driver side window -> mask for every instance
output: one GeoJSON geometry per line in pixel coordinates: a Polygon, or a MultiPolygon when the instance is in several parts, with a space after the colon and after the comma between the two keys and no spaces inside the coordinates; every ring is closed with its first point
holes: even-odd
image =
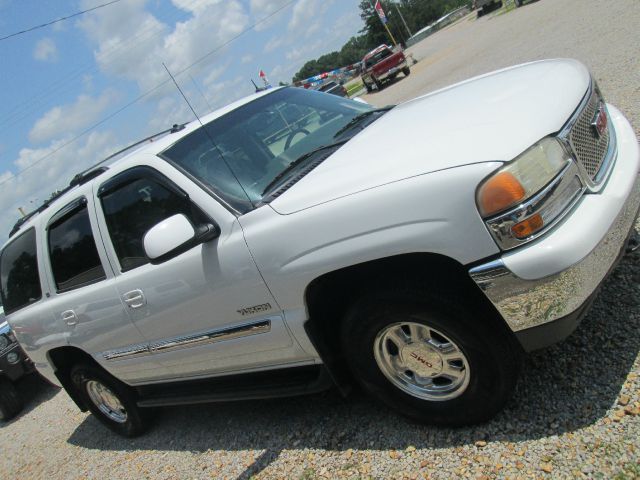
{"type": "Polygon", "coordinates": [[[209,221],[206,217],[186,196],[178,193],[153,177],[147,177],[143,176],[110,189],[100,195],[103,210],[110,237],[123,272],[130,270],[149,263],[144,250],[143,241],[144,236],[153,226],[170,217],[177,214],[184,214],[195,226],[209,221]]]}

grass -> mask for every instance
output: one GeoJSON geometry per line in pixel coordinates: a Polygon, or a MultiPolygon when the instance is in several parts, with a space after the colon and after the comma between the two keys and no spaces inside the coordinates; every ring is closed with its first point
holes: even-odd
{"type": "Polygon", "coordinates": [[[348,95],[350,96],[358,92],[359,91],[364,88],[364,85],[360,77],[358,77],[344,84],[344,86],[347,90],[348,95]]]}

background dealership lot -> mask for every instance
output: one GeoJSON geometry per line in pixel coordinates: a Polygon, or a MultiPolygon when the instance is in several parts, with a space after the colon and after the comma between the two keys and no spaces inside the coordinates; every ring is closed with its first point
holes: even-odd
{"type": "MultiPolygon", "coordinates": [[[[578,331],[561,345],[529,356],[516,394],[507,408],[487,425],[455,430],[414,425],[357,394],[345,401],[334,392],[292,399],[165,409],[153,430],[142,438],[126,441],[105,431],[94,418],[78,412],[65,393],[49,388],[34,378],[23,384],[23,392],[32,398],[23,415],[1,428],[0,439],[0,477],[119,478],[292,478],[339,477],[450,478],[454,476],[523,477],[633,478],[640,475],[640,286],[640,254],[625,257],[578,331]]],[[[364,97],[376,106],[399,102],[481,73],[530,60],[563,56],[578,58],[589,66],[608,100],[624,112],[640,135],[640,62],[638,58],[640,5],[637,1],[542,0],[508,13],[480,18],[468,17],[410,49],[418,62],[407,79],[401,77],[385,90],[364,97]]]]}

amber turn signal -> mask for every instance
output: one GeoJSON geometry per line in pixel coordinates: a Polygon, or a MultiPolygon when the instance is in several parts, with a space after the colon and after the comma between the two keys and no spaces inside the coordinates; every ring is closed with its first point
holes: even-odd
{"type": "Polygon", "coordinates": [[[516,238],[520,239],[524,239],[531,236],[536,232],[540,230],[544,226],[544,222],[540,214],[536,213],[530,217],[514,225],[511,230],[516,238]]]}
{"type": "Polygon", "coordinates": [[[512,173],[504,171],[492,177],[481,186],[478,196],[478,201],[480,212],[483,216],[488,216],[506,209],[511,206],[515,205],[519,202],[524,199],[526,194],[525,189],[512,173]]]}

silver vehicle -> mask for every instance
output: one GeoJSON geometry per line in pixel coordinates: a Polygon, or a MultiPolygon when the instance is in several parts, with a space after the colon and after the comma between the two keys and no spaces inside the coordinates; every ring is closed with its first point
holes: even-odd
{"type": "Polygon", "coordinates": [[[503,407],[516,383],[523,353],[562,340],[577,326],[599,287],[625,250],[640,204],[638,143],[631,125],[614,106],[607,104],[585,66],[574,60],[547,60],[514,67],[475,78],[383,110],[333,95],[296,88],[270,89],[234,103],[186,126],[178,126],[75,177],[63,193],[17,224],[0,254],[0,289],[9,324],[41,375],[65,389],[76,404],[122,435],[133,436],[145,430],[153,407],[306,394],[335,385],[344,393],[356,382],[378,399],[413,419],[446,426],[486,421],[503,407]]]}

